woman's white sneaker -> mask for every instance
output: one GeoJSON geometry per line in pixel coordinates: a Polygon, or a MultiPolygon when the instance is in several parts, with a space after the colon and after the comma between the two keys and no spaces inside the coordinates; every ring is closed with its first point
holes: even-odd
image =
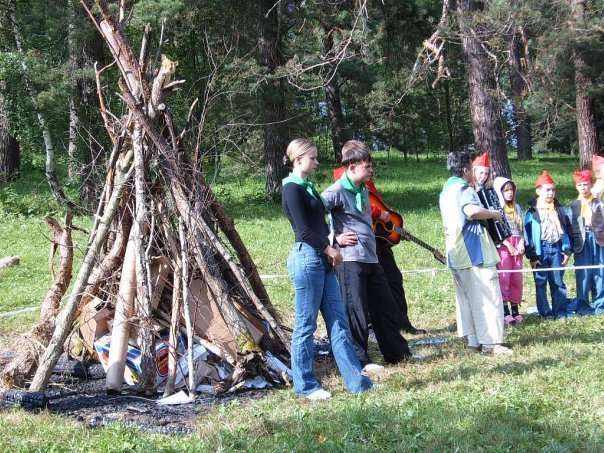
{"type": "Polygon", "coordinates": [[[307,395],[304,397],[310,400],[324,400],[332,397],[331,393],[323,389],[318,389],[307,395]]]}

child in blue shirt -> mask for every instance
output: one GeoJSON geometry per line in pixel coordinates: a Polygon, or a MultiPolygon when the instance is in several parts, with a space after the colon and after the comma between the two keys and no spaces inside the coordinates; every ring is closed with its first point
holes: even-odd
{"type": "MultiPolygon", "coordinates": [[[[547,171],[544,171],[536,182],[536,189],[537,197],[530,202],[524,221],[525,231],[526,255],[533,269],[562,267],[566,265],[571,254],[569,237],[570,227],[568,220],[563,208],[555,198],[555,183],[547,171]]],[[[537,308],[540,316],[547,319],[567,318],[567,310],[566,287],[563,281],[564,270],[534,272],[537,308]],[[549,282],[552,301],[551,308],[547,299],[547,286],[549,282]]]]}

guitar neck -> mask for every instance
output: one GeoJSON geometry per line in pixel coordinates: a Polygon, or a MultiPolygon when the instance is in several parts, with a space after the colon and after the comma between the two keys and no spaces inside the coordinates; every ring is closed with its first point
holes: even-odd
{"type": "Polygon", "coordinates": [[[432,253],[438,252],[438,250],[416,237],[403,228],[393,225],[393,230],[395,231],[403,237],[408,239],[426,249],[432,253]]]}

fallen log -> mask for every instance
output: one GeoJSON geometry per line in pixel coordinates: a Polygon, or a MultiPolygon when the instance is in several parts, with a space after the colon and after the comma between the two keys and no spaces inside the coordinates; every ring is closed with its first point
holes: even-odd
{"type": "Polygon", "coordinates": [[[20,261],[20,257],[17,255],[12,255],[7,257],[0,259],[0,269],[8,267],[15,265],[18,265],[20,261]]]}
{"type": "Polygon", "coordinates": [[[72,223],[73,213],[67,213],[65,220],[65,225],[63,229],[56,220],[46,216],[45,220],[51,229],[51,257],[54,258],[55,251],[59,251],[58,273],[53,284],[49,289],[42,304],[39,320],[33,325],[29,331],[18,339],[14,348],[16,355],[0,374],[0,380],[6,387],[24,387],[26,382],[36,369],[40,358],[49,342],[55,329],[56,316],[63,296],[68,288],[72,276],[73,256],[72,223]]]}

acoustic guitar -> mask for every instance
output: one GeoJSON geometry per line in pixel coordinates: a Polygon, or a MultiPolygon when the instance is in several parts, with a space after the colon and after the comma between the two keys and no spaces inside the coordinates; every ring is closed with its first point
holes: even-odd
{"type": "Polygon", "coordinates": [[[410,232],[403,228],[403,219],[400,214],[388,208],[383,202],[378,195],[369,190],[369,198],[370,204],[390,214],[390,221],[385,223],[377,219],[373,219],[373,226],[376,237],[383,239],[394,245],[398,244],[403,239],[409,240],[419,245],[432,253],[435,259],[446,265],[446,260],[444,256],[440,251],[414,236],[410,232]]]}

